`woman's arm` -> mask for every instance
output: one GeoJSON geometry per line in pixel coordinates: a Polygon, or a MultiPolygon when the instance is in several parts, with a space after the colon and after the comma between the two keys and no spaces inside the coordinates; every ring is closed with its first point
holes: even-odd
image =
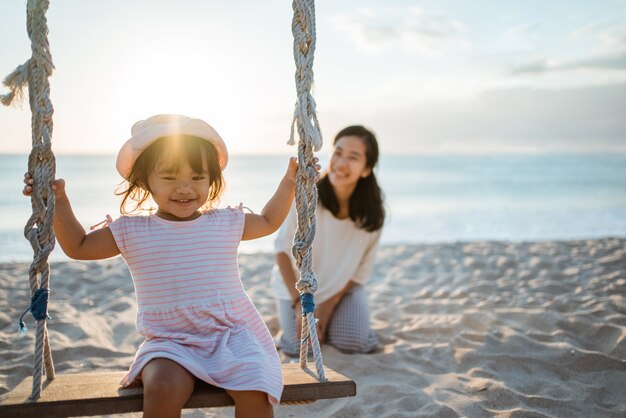
{"type": "MultiPolygon", "coordinates": [[[[108,258],[120,254],[110,229],[106,227],[88,234],[86,232],[74,214],[68,197],[65,190],[65,182],[62,178],[52,181],[52,189],[54,193],[55,201],[55,209],[53,227],[57,241],[67,256],[74,259],[85,260],[94,260],[108,258]]],[[[26,173],[24,181],[26,185],[22,193],[27,196],[31,196],[34,184],[34,180],[26,173]]]]}
{"type": "Polygon", "coordinates": [[[327,330],[333,316],[335,310],[338,304],[349,290],[356,285],[361,285],[365,284],[373,269],[377,251],[380,243],[381,230],[373,233],[371,240],[366,250],[362,256],[357,269],[346,285],[338,292],[329,299],[316,307],[316,315],[319,320],[318,324],[320,331],[320,341],[325,340],[327,330]]]}
{"type": "Polygon", "coordinates": [[[315,315],[318,320],[318,329],[319,334],[318,338],[321,344],[325,342],[328,328],[335,310],[338,304],[344,296],[356,283],[350,280],[341,290],[329,299],[316,306],[315,311],[316,315],[315,315]]]}
{"type": "MultiPolygon", "coordinates": [[[[348,291],[356,284],[350,280],[341,290],[328,300],[315,306],[315,316],[318,320],[318,339],[320,343],[324,343],[326,339],[327,330],[334,312],[337,306],[347,291],[348,291]]],[[[291,298],[295,316],[298,319],[301,314],[300,299],[299,293],[295,287],[297,280],[297,276],[289,257],[285,252],[276,254],[276,261],[279,271],[288,290],[291,298]]],[[[300,335],[301,321],[297,320],[296,325],[297,335],[300,335]]]]}

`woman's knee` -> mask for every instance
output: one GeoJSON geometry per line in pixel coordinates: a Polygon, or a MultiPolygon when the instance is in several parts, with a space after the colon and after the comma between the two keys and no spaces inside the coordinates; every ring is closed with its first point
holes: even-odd
{"type": "Polygon", "coordinates": [[[301,318],[294,315],[294,310],[289,301],[279,300],[277,303],[277,309],[279,316],[279,321],[282,332],[279,341],[280,349],[286,354],[290,356],[297,356],[300,348],[300,337],[297,333],[297,322],[301,318]]]}
{"type": "Polygon", "coordinates": [[[360,353],[368,353],[374,350],[378,341],[377,336],[372,332],[367,332],[369,333],[335,336],[335,338],[329,338],[329,343],[342,352],[353,354],[360,353]]]}
{"type": "Polygon", "coordinates": [[[299,340],[296,340],[296,338],[288,338],[284,332],[280,339],[280,349],[287,355],[291,357],[298,357],[300,348],[299,340]]]}

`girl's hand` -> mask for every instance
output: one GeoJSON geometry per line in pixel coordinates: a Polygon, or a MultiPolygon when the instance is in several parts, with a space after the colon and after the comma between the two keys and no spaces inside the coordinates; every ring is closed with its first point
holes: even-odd
{"type": "MultiPolygon", "coordinates": [[[[55,198],[65,195],[65,181],[62,179],[56,179],[51,182],[51,185],[55,198]]],[[[29,173],[25,173],[24,178],[24,183],[25,185],[23,189],[23,194],[26,196],[31,196],[32,194],[35,181],[34,180],[29,173]]]]}
{"type": "Polygon", "coordinates": [[[319,163],[319,159],[318,157],[314,157],[313,162],[314,162],[314,166],[315,176],[314,180],[317,184],[318,179],[319,181],[321,166],[319,163]]]}
{"type": "MultiPolygon", "coordinates": [[[[287,215],[294,199],[296,182],[296,176],[298,169],[298,163],[295,157],[289,158],[289,164],[286,172],[274,194],[266,204],[262,210],[260,215],[254,214],[245,214],[245,218],[244,229],[242,235],[242,240],[247,240],[254,239],[269,235],[274,232],[280,227],[287,215]]],[[[314,158],[313,175],[316,178],[320,168],[317,158],[314,158]]]]}
{"type": "MultiPolygon", "coordinates": [[[[298,167],[297,157],[290,157],[289,163],[285,177],[294,182],[295,184],[296,179],[296,175],[298,167]]],[[[319,163],[318,165],[319,159],[315,156],[313,160],[314,165],[313,168],[315,172],[315,176],[314,180],[316,183],[319,178],[321,167],[319,163]]]]}

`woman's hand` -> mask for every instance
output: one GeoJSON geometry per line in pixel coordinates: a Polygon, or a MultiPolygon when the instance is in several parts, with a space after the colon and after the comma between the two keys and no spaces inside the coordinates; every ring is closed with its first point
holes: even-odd
{"type": "MultiPolygon", "coordinates": [[[[55,199],[61,196],[65,196],[65,181],[62,179],[56,179],[51,182],[51,187],[55,196],[55,199]]],[[[23,181],[25,185],[23,189],[23,194],[26,196],[31,196],[35,185],[35,182],[30,173],[25,173],[23,181]]]]}
{"type": "Polygon", "coordinates": [[[327,339],[328,328],[330,323],[332,319],[333,314],[337,304],[331,297],[331,299],[322,303],[316,307],[316,317],[318,321],[317,324],[318,337],[320,344],[324,344],[327,339]]]}
{"type": "Polygon", "coordinates": [[[295,319],[296,333],[297,340],[300,340],[301,336],[302,328],[302,307],[300,302],[300,298],[297,298],[296,302],[293,305],[293,310],[295,319]]]}
{"type": "MultiPolygon", "coordinates": [[[[318,340],[320,344],[324,344],[326,342],[327,338],[328,327],[332,318],[336,306],[336,302],[333,297],[331,300],[326,301],[319,305],[316,305],[315,310],[315,317],[317,320],[317,328],[318,340]]],[[[298,297],[293,306],[295,320],[296,322],[296,334],[299,340],[300,339],[302,328],[302,309],[300,300],[298,297]]]]}
{"type": "Polygon", "coordinates": [[[315,306],[315,315],[317,319],[318,339],[321,345],[326,342],[329,326],[333,318],[334,313],[338,305],[348,291],[354,286],[354,282],[350,281],[341,291],[329,299],[320,304],[315,306]]]}

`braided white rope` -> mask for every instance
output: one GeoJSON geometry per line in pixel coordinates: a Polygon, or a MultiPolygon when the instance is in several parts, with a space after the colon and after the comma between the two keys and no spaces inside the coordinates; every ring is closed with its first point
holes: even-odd
{"type": "MultiPolygon", "coordinates": [[[[296,66],[296,78],[297,100],[291,130],[290,146],[294,144],[294,127],[299,135],[298,147],[298,160],[299,166],[296,181],[296,193],[295,198],[298,218],[292,251],[300,272],[300,278],[296,286],[301,295],[305,293],[313,294],[317,289],[317,282],[312,267],[312,244],[316,228],[315,214],[317,199],[317,191],[315,183],[314,157],[313,150],[318,151],[323,146],[317,118],[314,99],[311,93],[313,81],[313,62],[315,46],[315,11],[314,0],[292,0],[293,13],[292,30],[294,38],[294,58],[296,66]]],[[[300,355],[300,367],[305,368],[307,364],[308,346],[311,342],[319,380],[326,381],[323,366],[322,355],[317,334],[316,323],[313,312],[303,313],[300,355]]]]}
{"type": "MultiPolygon", "coordinates": [[[[51,148],[53,106],[50,100],[50,88],[48,79],[51,75],[54,68],[47,37],[48,33],[47,21],[45,15],[49,6],[49,0],[27,0],[27,30],[31,43],[32,57],[13,71],[3,82],[11,91],[0,98],[3,104],[10,105],[15,99],[21,100],[24,86],[28,85],[30,106],[32,114],[32,150],[29,157],[28,170],[36,182],[31,198],[32,214],[25,227],[25,237],[29,240],[34,252],[34,258],[29,270],[31,296],[40,288],[49,289],[50,270],[47,257],[54,248],[55,240],[53,231],[54,199],[50,185],[55,175],[55,160],[51,148]]],[[[33,385],[31,399],[35,400],[40,397],[42,383],[43,361],[47,378],[51,381],[55,376],[45,319],[37,320],[37,325],[33,375],[33,385]]]]}

